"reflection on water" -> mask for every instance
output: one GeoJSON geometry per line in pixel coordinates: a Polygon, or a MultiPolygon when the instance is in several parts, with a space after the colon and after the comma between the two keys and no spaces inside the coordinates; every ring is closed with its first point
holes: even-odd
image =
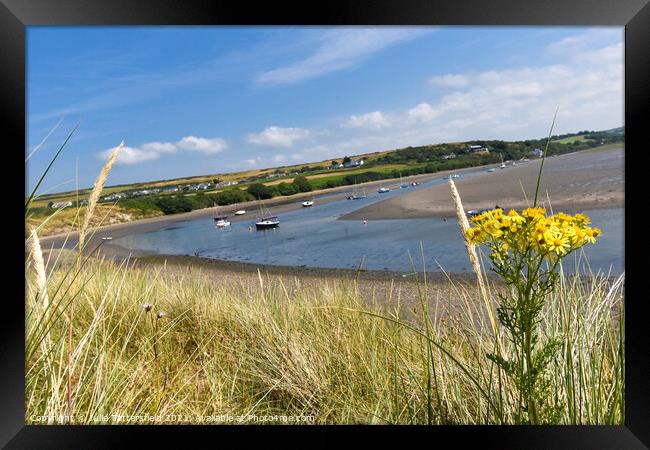
{"type": "MultiPolygon", "coordinates": [[[[211,217],[178,223],[161,230],[116,239],[115,243],[127,248],[145,250],[174,255],[191,255],[235,261],[267,264],[332,268],[356,268],[364,258],[363,268],[404,271],[419,270],[436,271],[462,272],[471,270],[456,220],[439,218],[394,220],[348,221],[337,220],[340,216],[369,203],[401,193],[397,190],[380,196],[376,193],[365,200],[342,200],[280,214],[280,228],[257,232],[253,224],[254,218],[234,223],[229,228],[215,229],[211,217]]],[[[584,251],[592,269],[622,273],[624,266],[623,208],[587,211],[594,225],[602,229],[603,235],[595,246],[588,246],[584,251]]],[[[573,263],[564,268],[570,272],[575,271],[573,263]]],[[[434,181],[418,188],[430,187],[434,181]]]]}

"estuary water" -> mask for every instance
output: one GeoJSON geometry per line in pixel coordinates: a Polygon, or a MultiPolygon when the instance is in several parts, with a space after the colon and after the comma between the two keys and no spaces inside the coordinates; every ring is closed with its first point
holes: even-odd
{"type": "MultiPolygon", "coordinates": [[[[249,211],[243,220],[233,222],[229,228],[216,229],[210,217],[175,223],[168,227],[154,231],[117,238],[113,242],[128,249],[149,251],[161,254],[198,256],[233,261],[275,265],[332,268],[356,268],[361,264],[366,269],[400,271],[443,271],[461,273],[471,270],[457,222],[454,218],[441,218],[356,221],[338,220],[342,216],[365,205],[416,189],[422,189],[446,181],[440,178],[414,187],[393,190],[385,195],[367,191],[368,198],[360,200],[343,200],[319,204],[318,196],[314,207],[298,209],[280,214],[279,228],[263,231],[255,231],[255,211],[249,211]]],[[[599,270],[616,275],[624,271],[624,208],[583,211],[591,217],[593,225],[602,229],[603,234],[596,245],[586,247],[574,255],[587,258],[579,263],[580,272],[586,271],[585,260],[594,271],[599,270]]],[[[565,267],[566,272],[576,272],[576,257],[570,256],[565,267]]],[[[467,177],[482,173],[484,169],[463,175],[467,177]]]]}

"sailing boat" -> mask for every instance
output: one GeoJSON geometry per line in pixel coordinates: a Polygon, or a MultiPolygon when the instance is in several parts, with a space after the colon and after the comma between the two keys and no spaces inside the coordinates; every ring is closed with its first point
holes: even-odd
{"type": "Polygon", "coordinates": [[[401,189],[408,188],[409,186],[408,184],[404,184],[402,179],[401,172],[400,175],[400,187],[401,189]]]}
{"type": "Polygon", "coordinates": [[[302,202],[302,207],[312,207],[314,204],[314,193],[312,196],[312,199],[307,201],[302,202]]]}
{"type": "Polygon", "coordinates": [[[277,216],[272,216],[268,211],[264,211],[263,207],[260,203],[260,211],[261,217],[259,217],[255,224],[257,230],[261,230],[275,228],[279,227],[279,220],[277,216]]]}
{"type": "Polygon", "coordinates": [[[501,161],[500,169],[502,169],[506,168],[506,166],[503,160],[503,155],[501,154],[500,153],[501,161]]]}
{"type": "Polygon", "coordinates": [[[365,191],[365,189],[363,189],[361,194],[355,189],[351,197],[352,200],[356,200],[363,199],[367,198],[365,191]]]}
{"type": "Polygon", "coordinates": [[[349,200],[356,200],[363,199],[367,198],[365,191],[365,189],[362,190],[362,194],[359,194],[358,190],[356,188],[356,184],[355,182],[355,186],[352,191],[346,198],[349,200]]]}
{"type": "Polygon", "coordinates": [[[227,220],[228,216],[226,215],[218,215],[218,209],[216,204],[214,204],[214,208],[213,219],[214,222],[216,227],[221,228],[227,227],[230,226],[230,221],[227,220]]]}

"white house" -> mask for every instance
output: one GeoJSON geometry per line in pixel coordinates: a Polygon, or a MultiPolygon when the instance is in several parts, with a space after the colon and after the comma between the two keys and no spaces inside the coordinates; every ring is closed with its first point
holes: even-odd
{"type": "Polygon", "coordinates": [[[538,148],[536,148],[531,152],[534,156],[539,158],[543,156],[543,154],[544,154],[542,150],[538,148]]]}
{"type": "Polygon", "coordinates": [[[146,190],[146,189],[144,190],[135,191],[131,194],[133,197],[149,195],[153,192],[150,190],[146,190]]]}
{"type": "Polygon", "coordinates": [[[363,160],[351,160],[345,163],[344,162],[344,167],[347,168],[354,167],[358,167],[364,164],[363,160]]]}
{"type": "Polygon", "coordinates": [[[126,194],[122,193],[114,193],[104,197],[103,200],[108,201],[118,200],[126,197],[126,194]]]}
{"type": "Polygon", "coordinates": [[[222,181],[224,182],[220,182],[215,185],[216,188],[226,187],[236,185],[239,183],[236,181],[222,181]]]}
{"type": "Polygon", "coordinates": [[[55,208],[56,209],[65,207],[72,206],[72,201],[69,201],[65,202],[59,202],[53,203],[51,204],[51,208],[55,208]]]}
{"type": "Polygon", "coordinates": [[[481,145],[470,145],[468,149],[470,153],[489,153],[489,152],[488,148],[481,145]]]}

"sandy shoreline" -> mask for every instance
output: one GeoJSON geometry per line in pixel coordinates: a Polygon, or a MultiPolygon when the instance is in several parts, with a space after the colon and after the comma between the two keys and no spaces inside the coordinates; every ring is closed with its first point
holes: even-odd
{"type": "MultiPolygon", "coordinates": [[[[592,209],[624,207],[624,149],[620,147],[612,149],[595,149],[549,158],[545,161],[543,175],[540,184],[538,204],[548,208],[549,198],[553,209],[571,212],[592,209]]],[[[528,203],[532,204],[541,160],[532,160],[516,166],[485,173],[466,179],[455,179],[465,210],[492,208],[496,205],[505,208],[525,208],[528,203]],[[524,197],[522,185],[526,193],[524,197]]],[[[455,207],[451,198],[448,183],[426,189],[408,193],[366,206],[343,216],[340,220],[373,220],[442,217],[455,217],[455,207]]]]}

